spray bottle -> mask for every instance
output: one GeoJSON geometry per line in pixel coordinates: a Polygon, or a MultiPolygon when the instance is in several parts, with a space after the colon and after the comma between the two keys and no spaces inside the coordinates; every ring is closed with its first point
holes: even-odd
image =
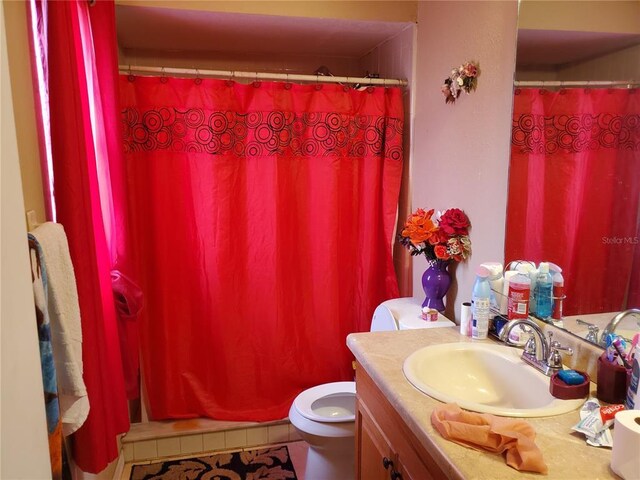
{"type": "Polygon", "coordinates": [[[491,288],[489,282],[490,271],[485,267],[479,266],[476,272],[476,278],[472,292],[472,338],[477,339],[486,339],[489,327],[491,288]]]}

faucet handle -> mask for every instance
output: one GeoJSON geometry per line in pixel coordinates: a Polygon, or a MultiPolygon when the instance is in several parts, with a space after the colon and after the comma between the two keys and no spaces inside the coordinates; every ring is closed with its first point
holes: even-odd
{"type": "Polygon", "coordinates": [[[584,321],[580,319],[576,319],[576,323],[587,326],[588,328],[588,332],[585,337],[585,340],[589,341],[593,343],[598,343],[598,338],[599,328],[597,325],[584,321]]]}
{"type": "Polygon", "coordinates": [[[533,333],[534,332],[529,332],[529,337],[524,347],[524,352],[531,355],[535,356],[536,352],[536,348],[535,337],[533,333]]]}
{"type": "Polygon", "coordinates": [[[552,368],[562,368],[562,356],[560,352],[561,351],[565,352],[568,356],[573,354],[573,350],[569,347],[561,345],[558,341],[551,341],[549,345],[549,356],[547,360],[547,365],[552,368]]]}

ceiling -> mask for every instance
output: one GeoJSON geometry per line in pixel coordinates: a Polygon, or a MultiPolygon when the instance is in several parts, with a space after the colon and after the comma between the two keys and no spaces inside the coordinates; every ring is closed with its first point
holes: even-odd
{"type": "MultiPolygon", "coordinates": [[[[276,16],[125,5],[116,5],[117,34],[119,46],[123,51],[147,50],[190,53],[215,52],[270,55],[275,54],[307,55],[360,58],[386,40],[396,35],[410,24],[401,22],[363,21],[329,18],[276,16]]],[[[529,29],[518,30],[517,67],[553,67],[588,59],[640,44],[640,34],[529,29]]]]}
{"type": "Polygon", "coordinates": [[[517,59],[518,68],[529,66],[541,66],[552,67],[590,59],[640,44],[640,35],[636,34],[550,30],[518,29],[517,59]]]}
{"type": "Polygon", "coordinates": [[[339,19],[290,17],[173,9],[160,7],[148,7],[116,5],[117,34],[119,47],[124,50],[156,50],[172,52],[215,52],[238,53],[316,55],[359,58],[380,44],[406,28],[410,24],[401,22],[361,21],[339,19]]]}

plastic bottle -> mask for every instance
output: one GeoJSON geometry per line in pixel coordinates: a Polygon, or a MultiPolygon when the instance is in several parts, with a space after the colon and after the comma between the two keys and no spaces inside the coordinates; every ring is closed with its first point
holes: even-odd
{"type": "MultiPolygon", "coordinates": [[[[530,290],[529,309],[529,313],[534,313],[535,309],[535,304],[534,300],[535,296],[535,287],[537,276],[539,272],[536,268],[535,262],[526,260],[519,260],[511,262],[512,270],[514,270],[521,274],[529,276],[530,282],[530,290]]],[[[505,292],[506,298],[508,298],[508,288],[505,292]]],[[[502,313],[507,313],[506,311],[502,313]]]]}
{"type": "Polygon", "coordinates": [[[508,303],[507,315],[509,320],[520,318],[528,318],[529,308],[529,302],[531,286],[531,282],[528,276],[521,273],[519,273],[509,280],[508,303]]]}
{"type": "Polygon", "coordinates": [[[564,279],[561,272],[555,272],[553,276],[553,305],[552,320],[563,320],[563,311],[564,289],[564,279]]]}
{"type": "Polygon", "coordinates": [[[546,319],[551,317],[552,313],[552,297],[553,281],[550,273],[549,272],[549,264],[545,262],[541,262],[539,268],[539,272],[536,278],[535,295],[535,314],[540,318],[546,319]]]}
{"type": "Polygon", "coordinates": [[[536,288],[537,278],[539,273],[539,269],[533,268],[527,272],[529,276],[531,283],[531,292],[529,306],[529,310],[530,314],[536,314],[536,288]]]}
{"type": "Polygon", "coordinates": [[[489,281],[490,271],[481,265],[476,272],[476,278],[472,292],[472,337],[475,339],[483,339],[487,338],[489,326],[491,289],[489,281]]]}
{"type": "Polygon", "coordinates": [[[504,280],[503,277],[503,264],[496,262],[485,262],[480,265],[489,270],[490,274],[489,278],[488,278],[491,290],[491,309],[498,313],[500,307],[500,297],[502,293],[504,280]]]}

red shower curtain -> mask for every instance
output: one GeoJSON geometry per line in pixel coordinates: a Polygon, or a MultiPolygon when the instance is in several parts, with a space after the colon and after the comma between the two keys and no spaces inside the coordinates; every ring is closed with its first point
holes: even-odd
{"type": "Polygon", "coordinates": [[[135,258],[147,305],[141,320],[142,362],[151,415],[155,419],[207,416],[220,419],[261,421],[286,417],[293,398],[303,389],[324,382],[352,379],[354,374],[345,340],[350,332],[368,330],[375,305],[398,294],[391,253],[402,166],[402,92],[395,88],[370,88],[362,92],[336,85],[301,85],[256,82],[248,85],[218,80],[122,77],[120,83],[135,258]]]}
{"type": "Polygon", "coordinates": [[[557,92],[534,89],[523,89],[515,91],[505,253],[506,262],[517,259],[554,262],[563,268],[567,296],[564,306],[566,315],[615,311],[640,305],[640,292],[638,288],[640,257],[639,203],[640,197],[640,92],[636,89],[570,89],[557,92]]]}

